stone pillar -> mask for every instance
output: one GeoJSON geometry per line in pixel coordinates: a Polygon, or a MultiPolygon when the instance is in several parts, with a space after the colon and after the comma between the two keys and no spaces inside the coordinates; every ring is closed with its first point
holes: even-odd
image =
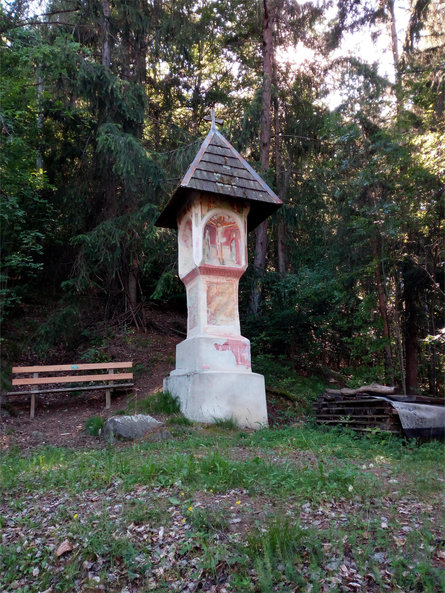
{"type": "Polygon", "coordinates": [[[190,419],[205,422],[231,418],[240,426],[258,428],[267,424],[267,414],[264,377],[251,371],[250,341],[241,336],[238,305],[238,281],[247,268],[247,218],[251,204],[247,200],[220,198],[212,194],[197,191],[191,193],[184,207],[178,212],[177,223],[178,228],[179,274],[186,287],[188,312],[187,339],[178,344],[176,352],[176,368],[164,382],[164,390],[179,398],[182,412],[190,419]]]}

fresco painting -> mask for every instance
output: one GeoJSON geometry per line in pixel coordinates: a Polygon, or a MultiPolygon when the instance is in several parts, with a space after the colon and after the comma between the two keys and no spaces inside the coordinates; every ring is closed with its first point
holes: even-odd
{"type": "Polygon", "coordinates": [[[251,368],[250,349],[248,343],[240,341],[239,339],[232,339],[228,338],[224,344],[215,343],[214,346],[217,351],[228,351],[232,352],[235,357],[236,363],[239,366],[243,366],[249,369],[251,368]]]}
{"type": "Polygon", "coordinates": [[[180,227],[179,236],[179,242],[181,246],[179,253],[179,271],[181,276],[182,276],[193,268],[194,263],[193,260],[193,244],[192,223],[191,218],[187,218],[180,227]]]}
{"type": "Polygon", "coordinates": [[[211,217],[205,226],[203,244],[203,258],[205,263],[213,265],[238,266],[242,266],[241,236],[239,227],[234,217],[228,214],[218,214],[211,217]]]}
{"type": "Polygon", "coordinates": [[[207,323],[210,325],[230,325],[234,323],[236,314],[235,299],[235,285],[231,282],[220,283],[212,282],[207,283],[207,323]]]}
{"type": "Polygon", "coordinates": [[[198,288],[196,284],[194,284],[188,288],[187,292],[188,326],[189,331],[193,329],[197,326],[198,304],[198,297],[197,290],[198,288]]]}

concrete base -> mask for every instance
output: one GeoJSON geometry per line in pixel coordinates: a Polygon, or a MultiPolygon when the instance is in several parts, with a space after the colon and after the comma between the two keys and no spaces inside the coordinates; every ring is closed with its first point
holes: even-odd
{"type": "Polygon", "coordinates": [[[250,343],[248,339],[241,336],[226,337],[210,336],[197,336],[185,339],[176,346],[176,372],[228,371],[236,373],[243,372],[250,372],[251,368],[250,343]]]}
{"type": "Polygon", "coordinates": [[[191,420],[208,423],[212,423],[220,419],[233,419],[239,426],[257,429],[268,425],[264,378],[261,374],[246,372],[216,371],[188,372],[180,370],[175,370],[164,381],[164,391],[168,391],[179,399],[182,413],[191,420]]]}

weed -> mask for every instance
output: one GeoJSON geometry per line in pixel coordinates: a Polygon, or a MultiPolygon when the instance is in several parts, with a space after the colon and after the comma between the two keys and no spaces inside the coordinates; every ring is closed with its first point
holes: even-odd
{"type": "Polygon", "coordinates": [[[84,429],[86,433],[92,436],[99,436],[104,426],[105,422],[104,418],[96,416],[91,418],[87,419],[84,425],[84,429]]]}
{"type": "Polygon", "coordinates": [[[184,416],[177,414],[175,414],[168,418],[166,423],[170,425],[187,426],[193,426],[194,422],[184,416]]]}
{"type": "Polygon", "coordinates": [[[150,372],[150,370],[146,365],[139,363],[138,363],[133,366],[133,371],[134,375],[136,378],[146,374],[150,372]]]}
{"type": "Polygon", "coordinates": [[[239,430],[239,428],[236,422],[233,418],[215,418],[214,421],[214,426],[221,429],[231,431],[239,430]]]}
{"type": "Polygon", "coordinates": [[[107,362],[109,361],[109,357],[105,349],[107,346],[97,346],[93,345],[88,348],[81,356],[81,360],[87,363],[96,363],[107,362]]]}
{"type": "Polygon", "coordinates": [[[303,553],[317,554],[317,561],[322,561],[322,554],[316,540],[311,539],[310,532],[304,530],[297,524],[291,523],[288,518],[278,517],[273,517],[265,527],[249,535],[247,542],[247,553],[252,560],[258,578],[260,590],[264,592],[272,591],[274,585],[282,581],[283,572],[287,580],[293,584],[303,586],[305,581],[301,579],[298,568],[299,558],[303,553]]]}
{"type": "Polygon", "coordinates": [[[365,438],[344,430],[330,431],[306,424],[300,427],[244,433],[227,431],[211,432],[194,425],[174,441],[76,451],[53,447],[41,447],[25,454],[13,449],[0,456],[2,487],[2,517],[0,524],[8,545],[0,549],[0,581],[6,579],[6,588],[24,593],[52,588],[63,593],[72,591],[72,582],[83,582],[88,590],[86,564],[101,565],[96,574],[109,592],[135,587],[144,592],[153,588],[152,570],[165,573],[156,577],[157,591],[168,591],[167,582],[195,582],[205,591],[209,582],[230,583],[229,590],[245,593],[256,591],[322,591],[326,581],[334,592],[347,589],[351,578],[340,567],[354,568],[354,582],[362,583],[363,590],[380,590],[434,593],[445,590],[439,568],[435,567],[441,543],[437,514],[443,445],[436,443],[420,445],[375,434],[365,438]],[[53,544],[68,539],[75,546],[72,555],[55,560],[53,544]],[[194,503],[205,490],[212,503],[204,508],[194,503]],[[425,502],[419,488],[427,488],[428,478],[433,485],[425,502]],[[108,574],[117,576],[119,583],[106,581],[108,574]],[[26,532],[26,544],[19,536],[26,532]]]}
{"type": "Polygon", "coordinates": [[[150,413],[166,414],[170,415],[179,413],[180,409],[179,400],[168,392],[159,392],[144,399],[133,402],[128,409],[144,413],[152,414],[150,413]]]}
{"type": "Polygon", "coordinates": [[[196,507],[190,517],[190,520],[193,527],[201,531],[209,532],[220,531],[226,531],[228,528],[228,520],[227,511],[217,508],[211,509],[196,507]]]}

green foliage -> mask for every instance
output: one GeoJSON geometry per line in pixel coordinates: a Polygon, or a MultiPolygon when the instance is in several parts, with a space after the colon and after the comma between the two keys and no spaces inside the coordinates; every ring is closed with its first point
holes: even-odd
{"type": "Polygon", "coordinates": [[[194,422],[190,420],[184,416],[180,415],[173,415],[167,419],[167,424],[171,425],[184,426],[193,426],[194,422]]]}
{"type": "Polygon", "coordinates": [[[178,414],[180,410],[179,400],[168,392],[158,392],[155,394],[147,397],[141,400],[135,401],[129,408],[140,413],[147,413],[149,414],[154,413],[172,415],[178,414]]]}
{"type": "Polygon", "coordinates": [[[103,417],[94,416],[96,417],[91,417],[85,421],[84,428],[86,433],[92,436],[99,436],[104,427],[105,421],[103,417]]]}
{"type": "Polygon", "coordinates": [[[196,506],[190,516],[190,521],[192,526],[199,531],[210,532],[218,531],[223,532],[227,531],[229,524],[228,513],[223,509],[203,509],[196,506]]]}
{"type": "Polygon", "coordinates": [[[102,560],[100,578],[119,573],[120,586],[134,584],[148,588],[152,567],[159,559],[140,534],[151,533],[160,547],[175,544],[176,553],[164,575],[171,584],[180,568],[182,580],[203,582],[223,576],[235,591],[257,591],[317,587],[322,579],[338,579],[346,585],[350,580],[339,567],[353,560],[356,579],[369,579],[381,586],[434,593],[442,588],[440,569],[435,565],[440,545],[440,528],[436,523],[441,491],[443,443],[419,444],[375,435],[360,437],[350,432],[303,426],[281,430],[262,430],[254,433],[212,434],[197,428],[179,440],[160,443],[137,443],[127,447],[72,450],[45,446],[24,454],[17,450],[7,451],[0,459],[0,477],[5,511],[0,521],[3,531],[10,536],[8,546],[1,547],[0,572],[9,584],[31,574],[41,590],[47,584],[69,593],[74,578],[84,578],[86,565],[102,560]],[[54,551],[46,540],[52,541],[56,528],[59,541],[69,540],[75,547],[63,572],[54,572],[54,551]],[[14,533],[26,529],[31,539],[41,538],[38,557],[34,546],[26,546],[14,533]],[[50,500],[46,514],[42,515],[41,506],[50,500]]]}
{"type": "Polygon", "coordinates": [[[60,345],[63,345],[68,351],[74,348],[80,343],[81,339],[82,326],[79,308],[75,305],[62,306],[49,316],[47,320],[39,326],[33,337],[32,343],[32,347],[39,356],[47,356],[50,351],[60,345]]]}
{"type": "Polygon", "coordinates": [[[238,430],[239,428],[236,422],[233,418],[215,418],[213,423],[216,428],[225,430],[232,431],[238,430]]]}
{"type": "Polygon", "coordinates": [[[0,217],[0,238],[1,252],[0,285],[0,320],[29,295],[43,268],[42,256],[45,241],[51,234],[52,207],[46,195],[50,187],[47,176],[42,168],[42,156],[39,141],[39,100],[37,83],[39,74],[35,65],[44,46],[39,36],[30,31],[11,29],[2,38],[0,47],[2,66],[2,86],[0,92],[0,120],[2,128],[0,158],[0,175],[2,182],[0,217]],[[36,80],[36,84],[29,83],[36,80]]]}
{"type": "Polygon", "coordinates": [[[315,538],[311,539],[311,533],[294,524],[286,517],[275,517],[262,529],[249,535],[247,547],[247,553],[252,559],[255,571],[259,580],[259,590],[265,593],[269,591],[282,580],[283,572],[287,581],[303,586],[305,581],[300,577],[296,568],[296,558],[304,553],[315,557],[318,563],[323,562],[323,554],[315,538]]]}

